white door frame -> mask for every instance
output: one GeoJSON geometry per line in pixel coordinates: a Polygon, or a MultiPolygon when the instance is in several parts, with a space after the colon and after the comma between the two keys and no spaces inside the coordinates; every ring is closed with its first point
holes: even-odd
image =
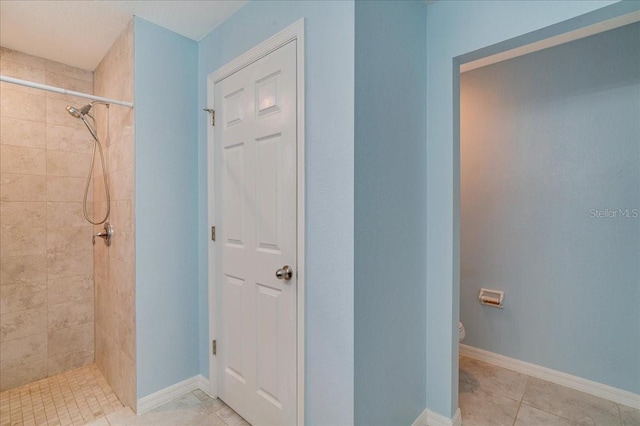
{"type": "MultiPolygon", "coordinates": [[[[305,207],[304,138],[305,134],[304,117],[304,105],[305,101],[304,90],[304,17],[207,76],[207,108],[214,108],[214,88],[216,83],[290,42],[296,40],[296,63],[297,79],[296,83],[297,121],[297,259],[297,344],[297,384],[297,425],[304,425],[304,390],[305,354],[304,350],[305,334],[305,263],[304,259],[305,247],[305,207]]],[[[209,331],[209,340],[207,344],[209,356],[209,383],[211,396],[216,397],[218,384],[216,356],[212,354],[211,342],[217,338],[215,302],[216,298],[215,283],[215,243],[209,239],[208,249],[209,331]]],[[[207,120],[207,158],[208,180],[208,227],[215,226],[214,164],[214,129],[207,120]]]]}

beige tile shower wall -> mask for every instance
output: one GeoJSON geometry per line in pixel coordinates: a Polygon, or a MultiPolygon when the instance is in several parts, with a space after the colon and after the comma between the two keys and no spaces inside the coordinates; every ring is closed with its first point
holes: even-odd
{"type": "MultiPolygon", "coordinates": [[[[96,363],[119,398],[128,405],[136,409],[135,326],[135,240],[133,214],[134,164],[133,109],[112,105],[108,110],[104,108],[97,108],[100,123],[109,123],[99,128],[99,135],[105,143],[111,200],[111,212],[109,221],[113,225],[115,233],[111,247],[107,247],[101,241],[94,247],[96,295],[96,363]]],[[[128,27],[115,43],[96,69],[94,75],[94,93],[100,96],[133,102],[133,26],[131,22],[128,27]]],[[[94,186],[96,215],[104,211],[106,205],[102,180],[96,179],[94,186]]],[[[102,168],[98,167],[97,174],[102,176],[102,168]]]]}
{"type": "MultiPolygon", "coordinates": [[[[94,358],[94,286],[91,238],[92,228],[82,217],[82,205],[85,180],[91,156],[91,137],[80,121],[68,115],[65,110],[67,104],[84,105],[87,100],[0,82],[0,391],[92,362],[94,358]]],[[[93,92],[93,73],[0,47],[0,74],[87,93],[93,92]]]]}

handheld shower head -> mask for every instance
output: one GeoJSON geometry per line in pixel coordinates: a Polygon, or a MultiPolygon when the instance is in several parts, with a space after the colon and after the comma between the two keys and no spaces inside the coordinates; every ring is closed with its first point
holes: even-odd
{"type": "Polygon", "coordinates": [[[82,114],[81,111],[74,107],[70,105],[69,104],[66,108],[67,112],[72,116],[76,118],[80,118],[82,114]]]}
{"type": "Polygon", "coordinates": [[[67,106],[66,109],[69,114],[76,118],[80,118],[85,115],[87,115],[92,107],[93,103],[92,103],[85,105],[78,109],[70,105],[67,106]]]}
{"type": "Polygon", "coordinates": [[[72,116],[81,120],[82,120],[85,125],[95,140],[97,141],[98,137],[95,128],[94,130],[95,122],[92,115],[88,114],[91,108],[93,103],[84,105],[84,106],[78,109],[70,105],[66,107],[67,112],[72,116]],[[90,123],[86,120],[85,115],[88,115],[94,122],[94,126],[90,125],[90,123]]]}

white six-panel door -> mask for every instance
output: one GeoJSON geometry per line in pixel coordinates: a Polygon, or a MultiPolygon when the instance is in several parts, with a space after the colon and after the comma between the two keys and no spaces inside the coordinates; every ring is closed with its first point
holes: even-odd
{"type": "Polygon", "coordinates": [[[214,89],[216,118],[214,155],[215,159],[216,253],[215,265],[216,307],[218,396],[253,425],[273,425],[284,426],[296,424],[296,320],[296,262],[296,178],[297,174],[296,133],[296,41],[292,41],[216,84],[214,89]],[[289,280],[276,278],[276,271],[286,265],[292,267],[293,275],[289,280]]]}

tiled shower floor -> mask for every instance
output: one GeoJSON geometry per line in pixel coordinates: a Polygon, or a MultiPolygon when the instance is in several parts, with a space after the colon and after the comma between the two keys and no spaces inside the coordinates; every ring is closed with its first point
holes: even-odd
{"type": "Polygon", "coordinates": [[[115,395],[95,364],[91,364],[8,390],[0,393],[0,426],[15,426],[84,425],[123,408],[123,405],[115,395]]]}

